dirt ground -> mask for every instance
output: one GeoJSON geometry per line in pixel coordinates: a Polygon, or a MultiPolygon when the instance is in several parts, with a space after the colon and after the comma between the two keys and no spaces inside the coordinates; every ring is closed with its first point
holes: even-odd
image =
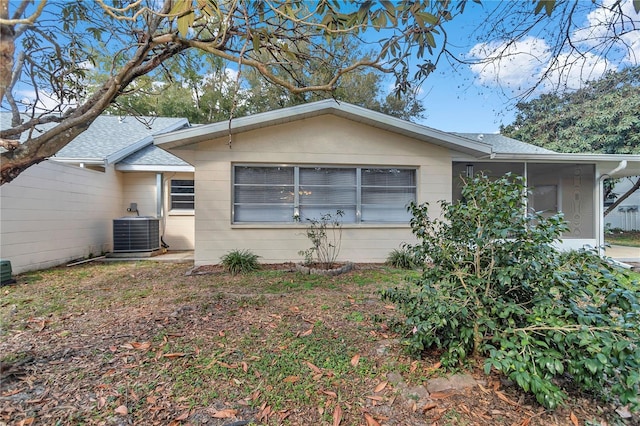
{"type": "Polygon", "coordinates": [[[400,320],[396,310],[379,299],[377,291],[400,280],[402,272],[389,273],[382,265],[360,265],[343,276],[315,278],[292,272],[290,265],[272,266],[256,274],[232,276],[212,266],[187,276],[189,265],[146,262],[101,264],[96,262],[71,268],[61,268],[18,276],[16,284],[0,288],[0,425],[148,425],[367,425],[636,425],[639,418],[629,418],[623,409],[574,392],[565,406],[551,413],[499,376],[484,376],[480,367],[469,370],[478,385],[464,389],[424,393],[426,381],[442,374],[433,355],[417,360],[405,352],[396,326],[400,320]]]}

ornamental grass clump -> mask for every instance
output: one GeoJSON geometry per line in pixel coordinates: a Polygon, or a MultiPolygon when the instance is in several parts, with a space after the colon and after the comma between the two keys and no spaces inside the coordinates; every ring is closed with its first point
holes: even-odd
{"type": "Polygon", "coordinates": [[[418,353],[433,349],[440,351],[443,367],[456,368],[472,359],[482,359],[486,374],[496,370],[533,395],[544,407],[555,408],[567,398],[566,387],[571,385],[638,410],[640,389],[640,284],[631,280],[627,272],[618,269],[592,251],[585,250],[563,253],[552,245],[568,230],[561,214],[546,218],[535,212],[525,213],[527,194],[523,178],[509,174],[494,181],[481,174],[463,183],[462,201],[457,203],[441,202],[442,218],[432,218],[428,213],[428,205],[411,205],[413,231],[419,242],[412,247],[416,257],[427,259],[428,267],[424,267],[421,276],[407,287],[389,289],[383,292],[383,297],[396,303],[406,316],[410,346],[418,353]]]}
{"type": "Polygon", "coordinates": [[[222,264],[232,275],[236,275],[240,273],[247,273],[255,271],[259,269],[260,265],[258,261],[259,257],[248,250],[233,250],[221,257],[222,264]]]}

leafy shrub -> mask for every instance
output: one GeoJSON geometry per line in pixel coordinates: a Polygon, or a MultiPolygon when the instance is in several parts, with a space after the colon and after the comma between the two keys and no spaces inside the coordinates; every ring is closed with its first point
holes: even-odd
{"type": "Polygon", "coordinates": [[[315,262],[325,269],[329,269],[333,267],[338,257],[341,247],[342,229],[342,225],[339,219],[344,215],[344,211],[338,209],[335,214],[327,213],[323,214],[319,219],[314,218],[310,219],[306,219],[308,223],[306,234],[307,238],[311,241],[312,247],[306,250],[300,251],[299,254],[305,257],[305,263],[309,264],[315,262]]]}
{"type": "Polygon", "coordinates": [[[622,403],[638,410],[640,387],[640,287],[631,281],[625,272],[616,270],[592,251],[561,253],[552,245],[567,228],[561,215],[546,218],[536,213],[524,214],[525,189],[522,178],[510,174],[493,182],[480,174],[467,183],[462,191],[463,201],[456,204],[441,201],[442,219],[429,218],[427,205],[412,205],[412,230],[420,241],[413,249],[433,262],[410,287],[390,289],[383,292],[383,297],[399,305],[411,330],[410,345],[417,351],[436,348],[442,351],[441,363],[453,369],[473,356],[484,356],[485,373],[494,369],[506,375],[524,390],[532,392],[540,404],[553,409],[567,397],[561,385],[568,381],[603,397],[614,396],[622,403]]]}
{"type": "Polygon", "coordinates": [[[386,262],[390,265],[396,268],[405,269],[414,269],[418,267],[422,262],[417,258],[411,249],[407,247],[392,250],[388,256],[386,262]]]}
{"type": "Polygon", "coordinates": [[[233,275],[240,273],[246,273],[254,271],[260,268],[258,261],[259,256],[252,253],[248,250],[233,250],[221,257],[222,265],[233,275]]]}

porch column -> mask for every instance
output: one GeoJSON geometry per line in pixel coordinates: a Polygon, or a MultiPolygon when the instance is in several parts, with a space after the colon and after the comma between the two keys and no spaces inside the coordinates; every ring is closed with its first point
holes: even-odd
{"type": "Polygon", "coordinates": [[[156,173],[156,218],[163,218],[163,207],[164,201],[163,192],[164,194],[163,187],[163,173],[156,173]]]}

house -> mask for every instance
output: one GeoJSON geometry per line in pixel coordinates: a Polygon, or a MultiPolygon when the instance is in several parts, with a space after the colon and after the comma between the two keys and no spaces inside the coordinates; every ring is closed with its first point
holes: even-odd
{"type": "Polygon", "coordinates": [[[294,261],[300,259],[299,251],[308,249],[310,244],[305,235],[305,220],[340,210],[344,211],[341,259],[357,262],[381,262],[403,242],[413,241],[406,206],[409,201],[430,202],[433,214],[438,214],[438,200],[457,200],[460,192],[460,176],[482,171],[492,176],[511,172],[524,176],[533,192],[529,207],[547,214],[563,211],[571,230],[563,235],[562,247],[600,246],[603,242],[602,181],[608,177],[640,175],[640,155],[561,154],[497,135],[447,133],[334,100],[326,100],[217,123],[187,128],[155,136],[153,142],[195,168],[195,265],[218,263],[221,256],[234,249],[247,249],[260,256],[264,263],[294,261]]]}
{"type": "MultiPolygon", "coordinates": [[[[636,190],[605,217],[605,228],[614,230],[633,231],[640,231],[640,190],[636,190]]],[[[634,184],[640,177],[626,178],[620,180],[615,186],[613,191],[616,197],[620,196],[633,188],[634,184]]],[[[613,204],[615,198],[605,201],[605,207],[613,204]]]]}
{"type": "MultiPolygon", "coordinates": [[[[183,118],[166,118],[101,116],[84,132],[52,158],[25,171],[12,182],[0,187],[0,258],[10,260],[15,273],[61,264],[75,259],[114,251],[114,223],[122,217],[157,217],[160,237],[170,250],[194,250],[195,265],[219,263],[220,257],[234,249],[247,249],[260,256],[261,263],[301,261],[300,251],[311,247],[305,233],[305,219],[342,210],[343,233],[340,260],[359,262],[383,262],[401,243],[413,241],[406,204],[411,201],[430,202],[432,213],[437,214],[438,200],[457,200],[460,192],[460,176],[480,172],[498,176],[508,171],[525,176],[533,192],[529,207],[549,214],[563,210],[571,231],[563,235],[563,247],[599,246],[603,242],[602,181],[607,177],[640,175],[640,155],[561,154],[494,134],[451,134],[341,102],[327,100],[206,125],[191,125],[183,118]]],[[[0,124],[7,123],[7,115],[0,112],[0,124]]]]}
{"type": "MultiPolygon", "coordinates": [[[[150,216],[160,218],[160,234],[172,250],[194,250],[193,167],[171,154],[154,146],[152,142],[155,134],[171,131],[190,125],[185,118],[123,117],[103,115],[97,118],[88,129],[48,160],[27,169],[13,181],[0,187],[0,258],[10,260],[15,273],[59,265],[74,259],[97,256],[113,250],[113,220],[125,216],[150,216]],[[138,206],[131,210],[132,203],[138,206]]],[[[7,128],[11,118],[9,113],[0,113],[1,128],[7,128]]],[[[38,127],[43,130],[55,124],[38,127]]]]}

